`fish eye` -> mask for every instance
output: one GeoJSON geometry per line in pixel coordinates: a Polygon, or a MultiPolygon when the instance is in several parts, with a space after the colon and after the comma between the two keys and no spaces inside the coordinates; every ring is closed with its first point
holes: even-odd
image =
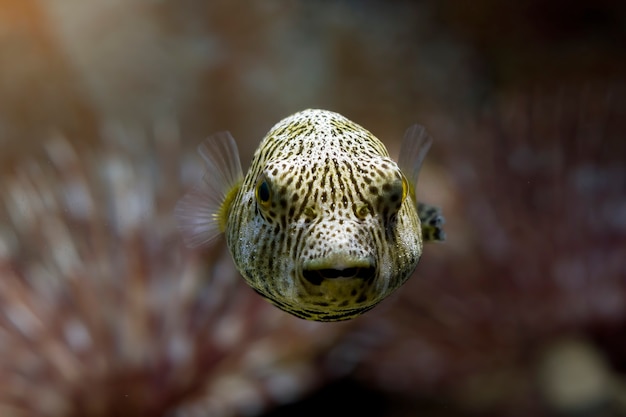
{"type": "Polygon", "coordinates": [[[369,206],[365,204],[361,204],[363,205],[358,206],[356,210],[356,216],[360,219],[365,219],[370,212],[369,206]]]}
{"type": "Polygon", "coordinates": [[[262,207],[267,208],[269,204],[271,197],[271,190],[269,185],[265,176],[261,176],[258,180],[255,193],[257,200],[262,207]]]}
{"type": "Polygon", "coordinates": [[[384,207],[388,213],[394,213],[398,211],[408,195],[411,193],[410,186],[405,176],[400,172],[387,182],[382,185],[382,193],[377,197],[378,205],[382,208],[384,207]]]}

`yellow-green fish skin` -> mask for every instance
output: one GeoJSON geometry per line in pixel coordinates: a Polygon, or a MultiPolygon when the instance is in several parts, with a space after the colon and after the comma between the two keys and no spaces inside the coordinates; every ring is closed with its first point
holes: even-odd
{"type": "Polygon", "coordinates": [[[198,151],[206,162],[206,172],[201,182],[177,203],[175,214],[185,242],[191,247],[206,246],[224,232],[235,264],[249,285],[280,308],[300,318],[321,321],[335,321],[353,318],[372,308],[405,282],[416,267],[422,252],[422,241],[444,240],[443,217],[439,209],[416,201],[415,190],[420,167],[432,140],[422,126],[414,125],[406,131],[398,164],[390,158],[384,145],[367,130],[334,112],[310,109],[289,116],[274,126],[259,145],[247,174],[243,174],[235,141],[228,132],[219,132],[203,142],[198,151]]]}
{"type": "Polygon", "coordinates": [[[407,180],[382,143],[367,130],[336,113],[322,110],[305,110],[286,118],[274,126],[262,141],[254,155],[250,168],[228,212],[226,239],[236,266],[250,285],[280,308],[302,318],[320,321],[334,321],[352,318],[370,309],[406,281],[415,268],[422,252],[422,234],[415,202],[407,197],[407,180]]]}

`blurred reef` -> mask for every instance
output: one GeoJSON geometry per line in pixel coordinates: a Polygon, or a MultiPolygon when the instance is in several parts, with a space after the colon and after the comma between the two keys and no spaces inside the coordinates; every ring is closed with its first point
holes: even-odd
{"type": "Polygon", "coordinates": [[[0,416],[237,416],[338,415],[415,416],[626,416],[626,4],[610,0],[584,1],[339,1],[55,0],[0,0],[0,416]],[[413,278],[382,305],[354,321],[330,324],[306,322],[287,315],[261,299],[239,278],[222,243],[202,253],[184,248],[172,219],[173,205],[201,174],[201,162],[194,149],[206,135],[222,130],[232,131],[246,165],[263,134],[282,117],[311,106],[338,111],[376,134],[396,156],[404,129],[415,122],[425,125],[435,140],[418,187],[418,196],[445,209],[448,241],[427,247],[413,278]]]}

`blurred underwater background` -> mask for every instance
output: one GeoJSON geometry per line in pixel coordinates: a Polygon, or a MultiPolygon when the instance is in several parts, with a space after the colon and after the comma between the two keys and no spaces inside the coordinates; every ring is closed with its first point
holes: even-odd
{"type": "Polygon", "coordinates": [[[522,0],[518,2],[433,0],[252,1],[144,0],[0,0],[0,416],[7,416],[340,416],[540,416],[609,417],[626,415],[626,3],[608,0],[522,0]],[[205,251],[185,249],[171,216],[176,201],[201,177],[202,163],[194,149],[208,134],[229,129],[238,143],[245,169],[260,139],[277,120],[311,106],[339,112],[374,133],[396,157],[405,128],[416,122],[424,125],[435,139],[418,184],[418,198],[444,208],[447,242],[427,246],[413,277],[378,307],[353,321],[337,323],[306,322],[276,309],[251,290],[236,272],[223,242],[205,251]]]}

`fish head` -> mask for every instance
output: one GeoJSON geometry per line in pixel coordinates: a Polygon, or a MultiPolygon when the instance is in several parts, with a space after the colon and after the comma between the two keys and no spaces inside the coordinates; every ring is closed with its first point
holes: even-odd
{"type": "Polygon", "coordinates": [[[279,307],[299,317],[321,321],[345,320],[359,315],[373,307],[403,283],[413,271],[421,254],[421,232],[415,205],[408,196],[409,188],[406,178],[392,159],[383,155],[366,156],[344,155],[331,149],[315,160],[300,154],[267,162],[251,183],[254,187],[241,199],[241,205],[247,208],[249,215],[241,217],[229,242],[237,266],[251,286],[279,307]]]}
{"type": "Polygon", "coordinates": [[[207,164],[203,179],[176,205],[175,214],[185,242],[190,247],[206,247],[223,233],[236,266],[250,286],[282,309],[302,318],[321,321],[333,321],[353,318],[370,309],[404,283],[416,266],[422,252],[422,242],[444,240],[443,217],[438,208],[416,201],[415,187],[421,166],[432,140],[421,125],[412,125],[405,134],[398,163],[393,161],[383,143],[365,129],[337,113],[316,109],[309,109],[294,114],[278,122],[265,136],[256,150],[247,175],[243,174],[236,144],[229,132],[221,132],[211,136],[200,145],[199,152],[207,164]]]}

